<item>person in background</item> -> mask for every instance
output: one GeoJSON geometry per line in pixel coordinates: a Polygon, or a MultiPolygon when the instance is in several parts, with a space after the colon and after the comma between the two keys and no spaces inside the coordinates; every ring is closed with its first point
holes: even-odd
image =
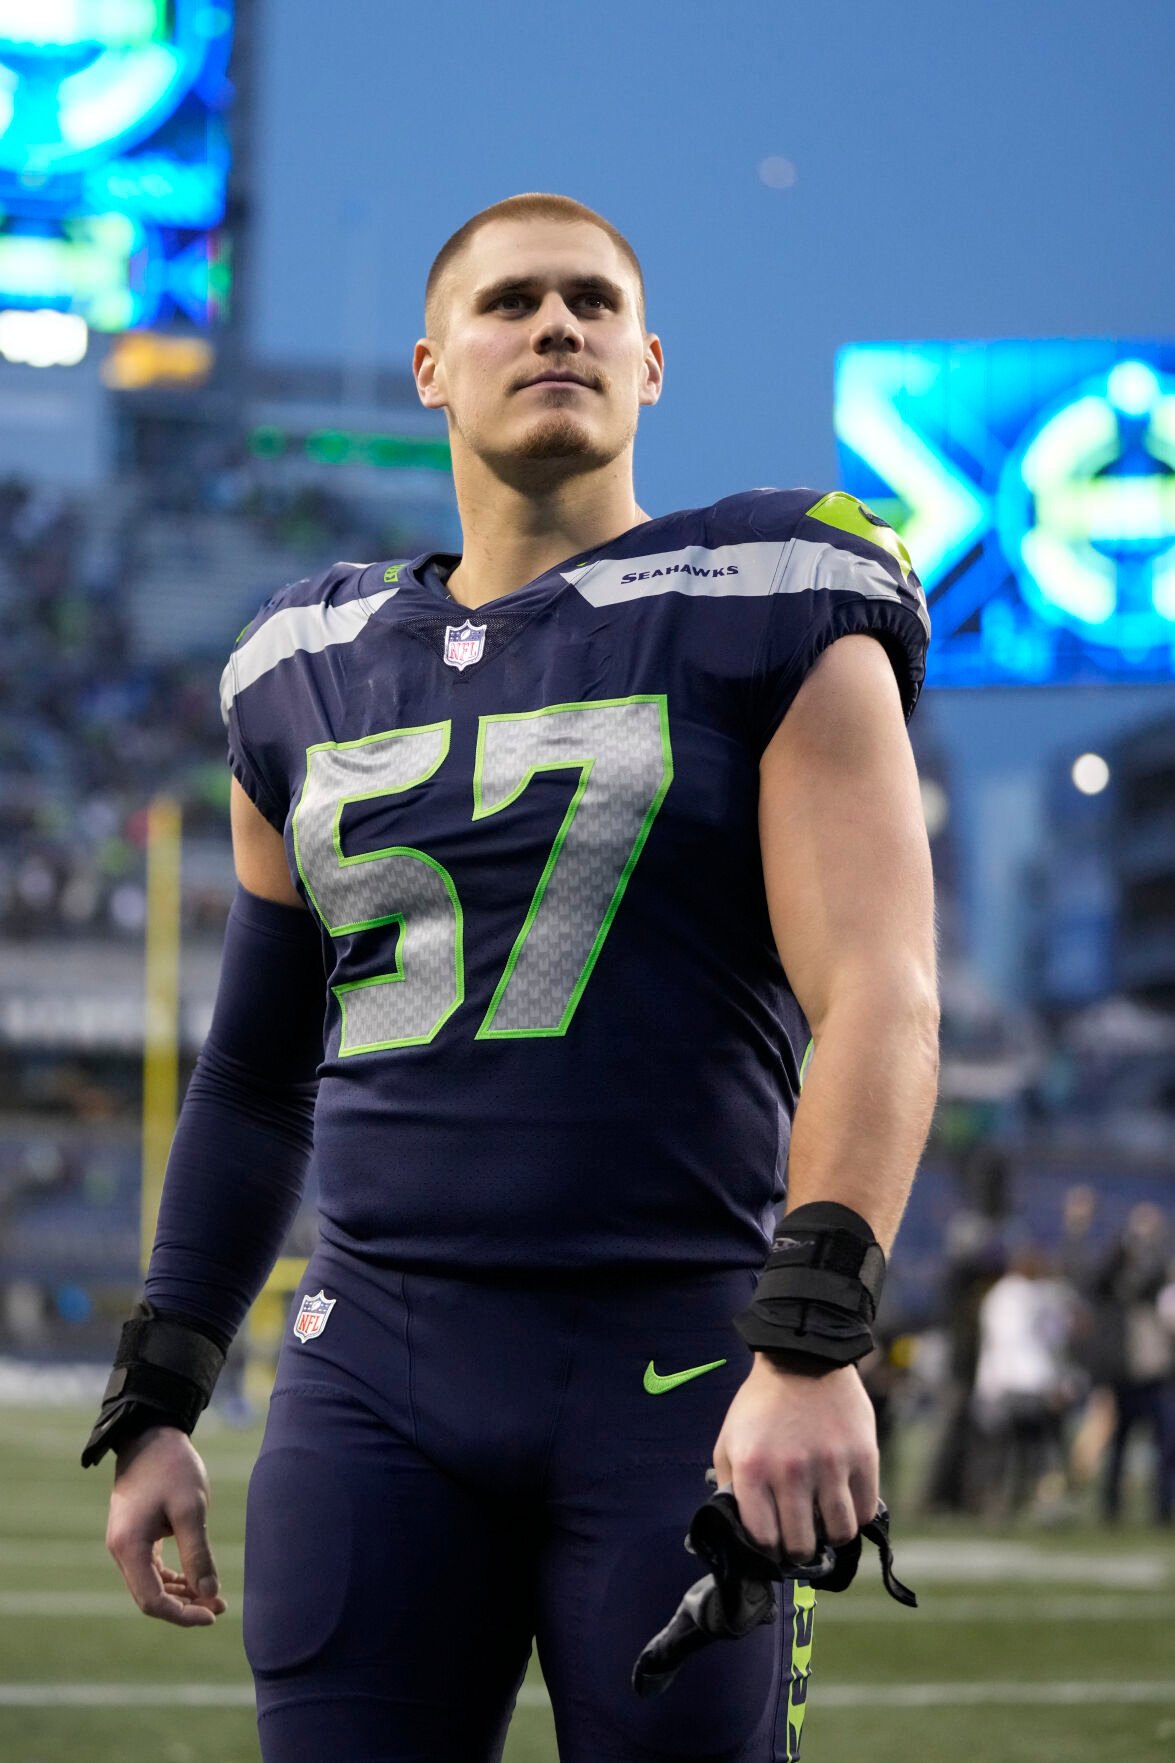
{"type": "Polygon", "coordinates": [[[1084,1387],[1073,1407],[1067,1451],[1066,1477],[1069,1493],[1075,1496],[1094,1483],[1115,1426],[1114,1386],[1121,1376],[1122,1345],[1120,1319],[1112,1303],[1098,1293],[1105,1255],[1098,1247],[1095,1229],[1097,1198],[1095,1188],[1083,1182],[1067,1189],[1063,1199],[1062,1232],[1057,1269],[1073,1291],[1077,1304],[1073,1357],[1083,1376],[1084,1387]]]}
{"type": "Polygon", "coordinates": [[[1100,1510],[1105,1521],[1114,1522],[1121,1516],[1125,1458],[1130,1437],[1139,1426],[1150,1432],[1155,1445],[1154,1515],[1161,1524],[1171,1521],[1173,1488],[1164,1468],[1164,1458],[1170,1459],[1165,1435],[1166,1391],[1173,1369],[1172,1340],[1159,1312],[1158,1299],[1167,1281],[1171,1250],[1168,1224],[1159,1206],[1144,1201],[1131,1209],[1125,1228],[1098,1281],[1097,1296],[1116,1319],[1121,1347],[1119,1366],[1113,1389],[1116,1413],[1100,1493],[1100,1510]]]}
{"type": "Polygon", "coordinates": [[[1162,1423],[1160,1461],[1161,1494],[1160,1506],[1165,1515],[1163,1522],[1169,1523],[1175,1506],[1175,1259],[1168,1266],[1167,1282],[1159,1293],[1156,1308],[1170,1343],[1172,1363],[1163,1387],[1161,1410],[1162,1423]]]}
{"type": "Polygon", "coordinates": [[[1057,1259],[1057,1271],[1070,1285],[1079,1297],[1086,1300],[1095,1286],[1099,1270],[1099,1263],[1094,1231],[1097,1209],[1097,1193],[1090,1184],[1081,1183],[1066,1190],[1063,1201],[1062,1220],[1062,1237],[1057,1259]]]}
{"type": "Polygon", "coordinates": [[[1044,1509],[1049,1483],[1058,1473],[1062,1455],[1061,1421],[1075,1394],[1076,1381],[1069,1354],[1077,1305],[1069,1283],[1056,1278],[1041,1252],[1030,1244],[1015,1250],[1008,1271],[987,1291],[979,1310],[979,1349],[973,1416],[990,1449],[989,1499],[996,1511],[1011,1516],[1033,1499],[1044,1509]]]}
{"type": "Polygon", "coordinates": [[[960,1175],[966,1202],[949,1220],[944,1241],[944,1303],[948,1361],[948,1377],[939,1436],[933,1456],[923,1504],[928,1513],[959,1512],[974,1509],[977,1497],[970,1473],[975,1447],[972,1401],[979,1350],[979,1310],[986,1293],[1006,1268],[1009,1171],[1006,1158],[998,1146],[978,1145],[966,1156],[960,1175]]]}

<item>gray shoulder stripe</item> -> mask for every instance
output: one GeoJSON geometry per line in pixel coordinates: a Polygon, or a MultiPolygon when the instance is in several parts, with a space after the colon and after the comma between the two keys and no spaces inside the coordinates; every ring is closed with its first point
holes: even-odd
{"type": "Polygon", "coordinates": [[[923,596],[911,586],[902,594],[882,564],[834,544],[794,538],[787,541],[747,541],[713,549],[697,546],[627,559],[602,559],[562,574],[592,606],[605,607],[670,593],[695,597],[762,597],[777,593],[795,593],[834,589],[857,593],[865,598],[886,598],[915,610],[929,638],[930,627],[923,596]]]}
{"type": "Polygon", "coordinates": [[[300,651],[316,653],[332,645],[351,642],[360,635],[371,615],[400,591],[395,586],[364,598],[357,598],[339,605],[315,604],[280,610],[264,623],[248,641],[232,655],[221,677],[221,709],[226,724],[235,696],[246,689],[283,660],[300,651]]]}
{"type": "Polygon", "coordinates": [[[584,568],[563,572],[565,578],[593,607],[609,606],[670,592],[696,597],[765,596],[772,591],[787,547],[779,542],[750,541],[712,549],[696,546],[621,560],[600,559],[584,568]]]}
{"type": "Polygon", "coordinates": [[[892,576],[881,563],[835,544],[796,538],[790,541],[787,565],[778,591],[789,593],[828,590],[850,591],[867,598],[888,599],[915,611],[929,640],[931,629],[924,593],[911,582],[907,582],[905,593],[899,592],[892,576]]]}

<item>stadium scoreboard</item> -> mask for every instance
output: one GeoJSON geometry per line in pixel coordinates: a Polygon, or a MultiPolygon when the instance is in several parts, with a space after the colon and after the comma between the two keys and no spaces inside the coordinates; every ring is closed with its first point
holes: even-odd
{"type": "Polygon", "coordinates": [[[834,420],[844,485],[900,531],[925,586],[933,625],[927,683],[946,686],[1159,681],[1175,678],[1175,342],[1085,339],[853,344],[837,353],[834,420]]]}
{"type": "Polygon", "coordinates": [[[226,121],[231,95],[227,67],[235,16],[230,0],[0,0],[0,309],[72,313],[98,331],[115,332],[151,325],[210,326],[222,316],[230,282],[224,220],[230,154],[226,121]]]}

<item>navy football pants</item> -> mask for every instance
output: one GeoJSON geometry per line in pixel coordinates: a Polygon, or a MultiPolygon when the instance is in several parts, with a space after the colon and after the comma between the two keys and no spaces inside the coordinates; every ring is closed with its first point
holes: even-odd
{"type": "Polygon", "coordinates": [[[807,1683],[812,1593],[786,1586],[778,1623],[689,1660],[666,1695],[645,1703],[629,1687],[633,1660],[701,1570],[681,1546],[726,1408],[749,1363],[730,1319],[747,1302],[754,1279],[744,1272],[687,1278],[502,1284],[372,1272],[320,1249],[295,1299],[321,1290],[336,1303],[318,1337],[300,1343],[288,1328],[262,1450],[250,1485],[245,1568],[245,1644],[256,1682],[262,1753],[267,1763],[482,1763],[497,1759],[534,1639],[554,1709],[561,1763],[641,1763],[672,1759],[775,1763],[796,1757],[807,1683]],[[643,1390],[649,1360],[661,1376],[724,1358],[725,1365],[655,1396],[643,1390]]]}

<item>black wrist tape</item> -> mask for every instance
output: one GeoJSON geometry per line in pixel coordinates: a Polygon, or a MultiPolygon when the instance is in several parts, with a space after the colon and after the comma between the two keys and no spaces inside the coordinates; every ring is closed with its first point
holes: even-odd
{"type": "Polygon", "coordinates": [[[750,1307],[735,1317],[735,1325],[747,1346],[779,1357],[782,1365],[816,1375],[863,1359],[875,1346],[872,1328],[885,1277],[886,1259],[867,1222],[853,1210],[832,1201],[805,1204],[783,1218],[750,1307]]]}
{"type": "Polygon", "coordinates": [[[190,1434],[210,1399],[225,1358],[225,1351],[196,1327],[172,1317],[161,1316],[143,1299],[123,1326],[113,1368],[105,1390],[99,1415],[81,1456],[82,1467],[95,1465],[111,1449],[116,1450],[151,1425],[169,1425],[190,1434]]]}

